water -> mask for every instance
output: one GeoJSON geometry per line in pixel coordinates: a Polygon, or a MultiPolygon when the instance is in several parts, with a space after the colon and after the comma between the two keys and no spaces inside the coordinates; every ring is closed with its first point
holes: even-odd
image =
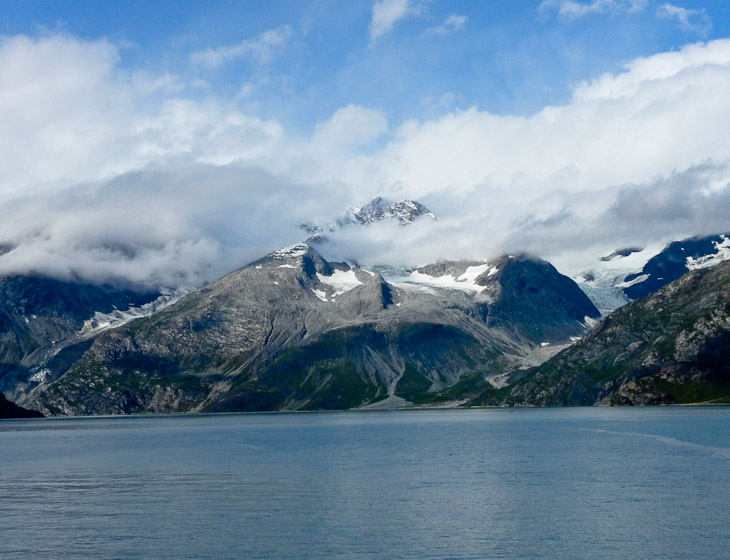
{"type": "Polygon", "coordinates": [[[445,559],[449,558],[600,559],[675,558],[730,559],[730,407],[628,409],[470,410],[356,413],[125,417],[0,421],[0,555],[3,559],[130,558],[247,558],[445,559]]]}

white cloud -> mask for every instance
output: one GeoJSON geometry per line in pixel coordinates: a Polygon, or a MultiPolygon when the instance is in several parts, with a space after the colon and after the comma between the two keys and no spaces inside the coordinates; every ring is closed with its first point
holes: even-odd
{"type": "Polygon", "coordinates": [[[370,28],[370,35],[371,41],[375,41],[376,39],[392,30],[396,22],[407,17],[412,17],[420,15],[424,9],[425,0],[376,0],[373,6],[370,28]]]}
{"type": "Polygon", "coordinates": [[[334,212],[347,203],[348,197],[331,191],[326,199],[320,199],[320,187],[297,185],[260,170],[235,164],[220,166],[200,164],[175,164],[122,174],[112,179],[78,185],[44,195],[19,198],[5,204],[3,209],[9,216],[0,223],[0,237],[14,249],[0,257],[0,274],[33,272],[69,279],[77,278],[152,286],[195,286],[214,279],[297,239],[302,234],[297,226],[324,209],[334,212]]]}
{"type": "MultiPolygon", "coordinates": [[[[702,73],[709,71],[708,76],[702,75],[705,80],[711,76],[718,79],[724,76],[730,62],[730,40],[720,40],[709,43],[700,43],[688,45],[678,51],[662,53],[645,58],[636,59],[625,66],[625,72],[618,74],[606,74],[589,83],[583,82],[574,90],[574,102],[588,102],[613,99],[634,99],[650,86],[668,86],[674,83],[684,83],[687,74],[693,72],[702,73]]],[[[701,104],[702,98],[713,92],[706,89],[706,84],[698,83],[696,88],[697,102],[701,104]]],[[[671,95],[677,92],[667,91],[671,95]]],[[[693,106],[690,110],[697,110],[693,106]]]]}
{"type": "MultiPolygon", "coordinates": [[[[404,123],[394,134],[395,138],[381,151],[340,170],[340,179],[371,195],[375,188],[392,197],[409,197],[421,200],[442,218],[435,232],[416,248],[412,234],[388,241],[385,251],[391,255],[480,257],[506,250],[532,249],[547,257],[564,249],[603,244],[641,243],[706,229],[709,223],[702,214],[709,204],[699,204],[679,223],[663,206],[644,205],[645,218],[629,228],[624,226],[631,221],[625,212],[621,228],[608,227],[615,222],[608,212],[628,185],[649,190],[669,179],[676,169],[681,173],[709,161],[720,162],[712,173],[715,197],[724,192],[730,180],[730,171],[725,163],[730,157],[730,138],[726,133],[726,117],[730,110],[730,40],[722,40],[635,60],[621,73],[605,75],[592,82],[579,85],[569,105],[549,107],[530,117],[499,116],[472,108],[429,121],[404,123]]],[[[703,192],[698,184],[709,181],[708,175],[696,175],[697,184],[686,182],[688,198],[703,192]]],[[[712,221],[713,228],[730,229],[730,219],[718,213],[712,221]]],[[[381,250],[372,244],[366,249],[370,257],[381,250]]],[[[676,198],[681,191],[679,186],[671,195],[676,198]]]]}
{"type": "Polygon", "coordinates": [[[296,235],[296,225],[332,202],[338,208],[346,204],[351,197],[334,193],[320,201],[311,189],[279,175],[288,166],[292,143],[276,120],[264,120],[241,113],[226,101],[211,97],[201,102],[184,97],[176,79],[119,71],[119,51],[107,41],[89,42],[66,36],[50,36],[36,39],[20,36],[0,41],[0,172],[1,240],[17,248],[0,257],[0,273],[34,271],[67,277],[78,276],[98,280],[112,279],[152,283],[199,283],[241,265],[296,235]]]}
{"type": "Polygon", "coordinates": [[[712,30],[712,22],[704,9],[699,10],[689,9],[666,3],[657,8],[657,16],[669,19],[676,19],[681,29],[698,34],[705,37],[712,30]]]}
{"type": "Polygon", "coordinates": [[[461,194],[489,184],[499,188],[540,189],[545,185],[560,184],[563,189],[598,188],[606,184],[648,180],[656,175],[687,167],[708,158],[723,158],[730,155],[730,139],[724,132],[724,115],[730,114],[730,98],[724,94],[730,90],[730,39],[705,44],[690,45],[677,52],[664,53],[632,62],[619,74],[607,74],[592,82],[579,84],[569,105],[546,108],[531,117],[499,116],[472,108],[423,123],[414,121],[404,124],[396,134],[396,140],[370,162],[373,171],[387,183],[400,185],[422,196],[449,188],[461,194]]]}
{"type": "Polygon", "coordinates": [[[14,37],[0,43],[0,211],[0,241],[16,248],[0,257],[0,273],[34,271],[62,276],[156,284],[194,284],[214,278],[282,245],[301,240],[298,223],[331,218],[349,203],[363,203],[374,196],[417,198],[442,218],[407,228],[380,227],[334,236],[329,252],[365,261],[418,264],[444,257],[482,258],[526,249],[558,260],[577,250],[597,255],[617,247],[730,228],[725,209],[730,205],[730,143],[725,120],[730,111],[730,39],[703,43],[633,61],[622,70],[576,86],[571,102],[524,117],[495,115],[473,108],[423,121],[410,121],[393,128],[380,110],[354,105],[343,106],[305,138],[292,137],[277,121],[256,118],[213,96],[201,101],[185,96],[187,88],[174,77],[121,72],[117,48],[105,41],[89,42],[61,35],[34,39],[14,37]]]}
{"type": "Polygon", "coordinates": [[[129,148],[117,143],[110,129],[123,128],[133,114],[131,104],[136,96],[134,85],[125,79],[113,85],[110,80],[119,57],[116,48],[107,42],[84,43],[65,37],[50,37],[35,41],[23,36],[0,39],[0,120],[3,124],[0,130],[0,197],[55,181],[65,176],[86,179],[109,171],[109,161],[96,155],[102,152],[124,151],[129,148]]]}
{"type": "Polygon", "coordinates": [[[591,14],[603,14],[634,13],[645,9],[649,0],[593,0],[589,1],[569,0],[543,0],[538,7],[538,11],[556,11],[560,17],[570,20],[578,19],[591,14]]]}
{"type": "Polygon", "coordinates": [[[429,28],[425,32],[429,34],[447,35],[465,28],[467,16],[453,14],[448,16],[440,26],[429,28]]]}
{"type": "Polygon", "coordinates": [[[284,25],[278,28],[266,31],[251,39],[246,39],[235,45],[220,47],[216,49],[209,48],[192,54],[190,58],[191,63],[217,69],[230,61],[246,58],[250,59],[260,65],[266,65],[272,62],[276,55],[282,52],[290,41],[292,33],[290,26],[284,25]]]}
{"type": "Polygon", "coordinates": [[[52,36],[35,39],[19,36],[0,41],[0,123],[0,200],[29,190],[67,185],[74,182],[93,181],[147,165],[179,160],[214,163],[257,160],[269,153],[274,145],[284,141],[284,133],[278,123],[247,116],[212,98],[201,103],[184,98],[179,85],[173,77],[158,77],[118,71],[119,54],[116,48],[106,41],[87,42],[66,36],[52,36]]]}
{"type": "Polygon", "coordinates": [[[350,104],[336,111],[329,121],[316,126],[312,144],[325,152],[337,151],[343,148],[357,148],[369,144],[388,131],[387,118],[382,112],[350,104]]]}

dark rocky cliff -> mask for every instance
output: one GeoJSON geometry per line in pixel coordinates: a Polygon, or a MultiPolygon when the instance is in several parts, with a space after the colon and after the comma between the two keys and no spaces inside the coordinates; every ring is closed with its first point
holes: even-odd
{"type": "Polygon", "coordinates": [[[20,407],[9,401],[5,397],[1,392],[0,395],[0,419],[23,418],[32,418],[43,417],[42,413],[32,410],[28,410],[24,408],[20,407]]]}

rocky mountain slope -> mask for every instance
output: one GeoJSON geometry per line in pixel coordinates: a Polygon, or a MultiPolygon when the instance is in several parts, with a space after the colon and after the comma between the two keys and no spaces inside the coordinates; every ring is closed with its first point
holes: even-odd
{"type": "Polygon", "coordinates": [[[0,388],[16,400],[18,395],[34,382],[29,379],[29,371],[37,365],[55,361],[69,363],[79,356],[68,348],[69,341],[77,341],[83,338],[83,331],[93,331],[95,318],[101,313],[112,314],[147,304],[160,296],[156,293],[140,293],[133,290],[94,285],[87,283],[64,281],[38,276],[9,276],[0,278],[0,388]]]}
{"type": "Polygon", "coordinates": [[[655,293],[619,309],[598,325],[579,342],[527,374],[512,386],[498,391],[488,390],[474,402],[484,404],[564,405],[693,403],[700,402],[730,402],[730,262],[724,262],[716,266],[701,268],[689,273],[655,293]]]}
{"type": "Polygon", "coordinates": [[[598,311],[571,280],[559,274],[549,263],[524,256],[502,258],[492,263],[445,262],[383,278],[378,272],[344,264],[327,262],[308,245],[300,244],[275,252],[185,297],[162,311],[103,333],[75,348],[80,355],[69,367],[27,394],[24,404],[50,414],[106,414],[138,412],[209,411],[352,408],[385,401],[390,404],[426,401],[468,379],[500,386],[507,372],[539,363],[550,350],[559,348],[584,333],[598,311]]]}

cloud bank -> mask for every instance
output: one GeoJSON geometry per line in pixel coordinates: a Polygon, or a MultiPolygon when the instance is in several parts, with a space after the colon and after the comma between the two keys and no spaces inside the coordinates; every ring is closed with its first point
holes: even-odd
{"type": "Polygon", "coordinates": [[[634,60],[621,70],[575,86],[571,101],[528,116],[500,116],[475,108],[449,113],[432,120],[391,124],[382,110],[354,105],[343,106],[308,135],[293,135],[278,122],[245,114],[230,99],[205,97],[178,77],[120,70],[122,53],[112,43],[55,35],[35,39],[19,36],[0,41],[0,175],[0,247],[0,274],[35,272],[64,277],[153,286],[200,285],[282,246],[303,239],[300,223],[333,219],[350,203],[363,204],[375,196],[419,199],[441,218],[405,228],[387,224],[333,234],[326,253],[368,263],[421,264],[441,258],[490,258],[505,252],[529,251],[554,261],[568,273],[592,260],[621,246],[663,242],[689,235],[730,230],[730,140],[725,125],[730,106],[730,40],[691,44],[680,50],[634,60]]]}

